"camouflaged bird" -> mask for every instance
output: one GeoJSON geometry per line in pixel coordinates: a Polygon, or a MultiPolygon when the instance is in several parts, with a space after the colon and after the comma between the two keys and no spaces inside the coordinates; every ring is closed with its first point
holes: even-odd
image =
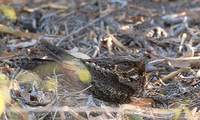
{"type": "MultiPolygon", "coordinates": [[[[144,75],[145,69],[143,60],[134,58],[132,57],[122,56],[106,58],[84,60],[76,58],[68,53],[63,49],[57,47],[45,41],[41,41],[40,48],[52,59],[50,60],[35,58],[20,60],[24,62],[23,64],[19,62],[14,62],[16,66],[18,66],[24,69],[29,69],[33,70],[36,68],[43,68],[41,67],[37,67],[42,65],[47,64],[51,65],[56,64],[55,68],[62,68],[58,71],[62,71],[68,79],[70,83],[76,83],[81,81],[85,85],[92,85],[89,90],[95,97],[108,102],[115,103],[128,103],[131,96],[136,95],[143,90],[144,82],[145,82],[144,75]],[[25,61],[30,61],[26,63],[25,61]],[[29,64],[34,63],[31,65],[29,64]]],[[[45,71],[43,69],[38,72],[39,74],[45,71]]]]}

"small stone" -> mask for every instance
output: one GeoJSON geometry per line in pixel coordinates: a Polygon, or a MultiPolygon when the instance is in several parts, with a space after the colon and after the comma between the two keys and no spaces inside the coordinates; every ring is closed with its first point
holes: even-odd
{"type": "Polygon", "coordinates": [[[200,78],[200,70],[198,70],[196,74],[196,77],[199,78],[200,78]]]}

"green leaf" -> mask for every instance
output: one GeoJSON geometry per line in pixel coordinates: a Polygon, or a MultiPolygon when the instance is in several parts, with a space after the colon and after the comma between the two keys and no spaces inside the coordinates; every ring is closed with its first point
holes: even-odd
{"type": "Polygon", "coordinates": [[[42,89],[45,91],[56,91],[58,87],[58,83],[56,79],[48,79],[50,80],[43,81],[42,86],[43,84],[42,89]]]}
{"type": "Polygon", "coordinates": [[[17,18],[16,13],[14,9],[15,8],[10,7],[12,6],[4,5],[0,5],[0,13],[1,13],[6,17],[11,20],[16,21],[17,18]]]}
{"type": "Polygon", "coordinates": [[[10,82],[9,79],[5,74],[1,73],[0,74],[0,87],[3,86],[8,86],[10,82]]]}
{"type": "Polygon", "coordinates": [[[1,116],[5,109],[6,103],[9,103],[11,101],[9,87],[10,82],[9,79],[5,74],[1,73],[0,74],[0,116],[1,116]]]}

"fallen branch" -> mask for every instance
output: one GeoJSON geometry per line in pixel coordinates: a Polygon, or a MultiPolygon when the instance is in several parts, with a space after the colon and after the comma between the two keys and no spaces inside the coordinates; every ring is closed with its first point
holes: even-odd
{"type": "Polygon", "coordinates": [[[163,81],[165,81],[173,78],[177,75],[182,72],[185,72],[191,70],[190,68],[181,68],[176,71],[172,72],[165,76],[160,79],[163,81]]]}
{"type": "Polygon", "coordinates": [[[15,44],[7,45],[8,48],[12,49],[21,48],[25,48],[33,46],[38,42],[35,40],[30,40],[32,41],[22,42],[15,44]]]}
{"type": "Polygon", "coordinates": [[[41,35],[33,33],[28,33],[20,31],[15,30],[4,25],[0,24],[0,33],[4,33],[13,35],[18,37],[29,38],[34,39],[38,39],[41,35]]]}

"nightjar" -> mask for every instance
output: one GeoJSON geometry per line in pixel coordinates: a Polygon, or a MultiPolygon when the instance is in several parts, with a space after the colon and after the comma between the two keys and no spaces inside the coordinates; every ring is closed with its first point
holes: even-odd
{"type": "Polygon", "coordinates": [[[119,56],[103,58],[98,58],[83,60],[75,57],[66,52],[65,50],[55,46],[45,41],[41,41],[40,46],[41,50],[45,52],[50,59],[29,58],[31,59],[24,58],[20,60],[14,60],[13,63],[14,65],[22,68],[28,70],[33,70],[39,66],[45,64],[58,64],[59,70],[63,72],[68,79],[70,83],[79,82],[78,85],[83,84],[88,86],[91,85],[89,91],[97,98],[109,102],[118,104],[119,103],[127,103],[130,101],[130,97],[134,95],[138,95],[141,91],[142,92],[145,81],[144,75],[145,71],[145,66],[143,58],[136,58],[129,56],[119,56]]]}

